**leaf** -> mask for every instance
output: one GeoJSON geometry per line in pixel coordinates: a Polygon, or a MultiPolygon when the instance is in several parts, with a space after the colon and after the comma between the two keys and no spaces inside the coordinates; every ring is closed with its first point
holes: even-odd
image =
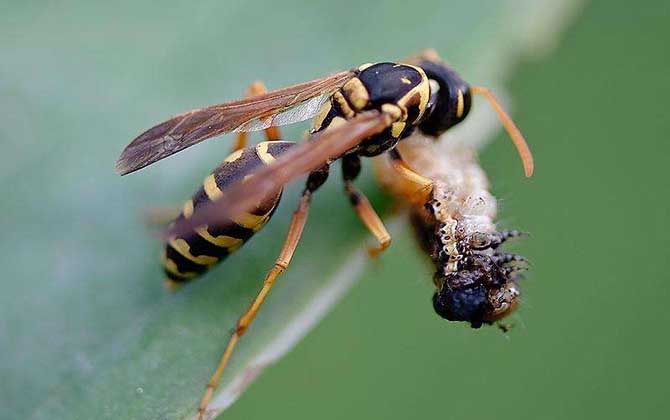
{"type": "MultiPolygon", "coordinates": [[[[254,295],[280,247],[299,187],[289,188],[273,221],[236,255],[198,281],[171,296],[162,289],[158,257],[160,247],[143,226],[140,215],[145,207],[183,201],[227,152],[230,140],[213,141],[123,179],[114,174],[114,161],[128,140],[151,124],[177,112],[239,96],[253,78],[263,78],[270,87],[278,87],[377,59],[394,59],[432,44],[470,80],[500,87],[517,57],[538,43],[551,46],[564,22],[577,10],[578,1],[443,2],[435,0],[422,6],[431,13],[415,21],[416,6],[403,2],[367,2],[368,7],[381,13],[373,26],[366,14],[352,15],[356,2],[329,2],[308,7],[297,1],[286,3],[271,16],[282,28],[257,23],[275,5],[238,2],[174,2],[157,10],[150,3],[78,4],[58,7],[16,3],[5,7],[0,17],[0,113],[3,153],[0,159],[2,230],[0,262],[4,268],[4,292],[0,298],[0,345],[3,349],[0,418],[115,418],[185,419],[192,415],[235,320],[254,295]]],[[[317,194],[305,237],[288,272],[281,278],[258,318],[240,344],[209,408],[217,413],[232,403],[255,376],[285,353],[317,323],[353,283],[366,262],[362,249],[369,239],[340,192],[337,171],[333,171],[330,184],[317,194]]],[[[486,128],[498,127],[490,116],[479,116],[454,134],[454,141],[483,144],[486,128]]],[[[379,207],[386,205],[367,171],[359,183],[379,207]]],[[[299,127],[283,129],[287,138],[299,138],[299,127]]]]}

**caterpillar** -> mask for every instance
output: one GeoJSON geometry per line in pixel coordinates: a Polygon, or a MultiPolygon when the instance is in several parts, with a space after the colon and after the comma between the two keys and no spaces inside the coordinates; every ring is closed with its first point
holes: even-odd
{"type": "Polygon", "coordinates": [[[505,252],[500,247],[507,240],[524,234],[515,230],[498,230],[495,223],[497,208],[496,198],[489,192],[490,184],[472,149],[450,142],[437,142],[435,137],[417,132],[397,145],[405,163],[426,180],[412,181],[405,177],[399,177],[392,158],[382,157],[375,159],[375,173],[382,187],[398,201],[409,206],[409,217],[419,245],[435,265],[433,306],[436,313],[447,320],[468,322],[474,328],[500,320],[512,312],[518,305],[520,293],[518,283],[520,273],[527,268],[527,261],[519,255],[505,252]]]}

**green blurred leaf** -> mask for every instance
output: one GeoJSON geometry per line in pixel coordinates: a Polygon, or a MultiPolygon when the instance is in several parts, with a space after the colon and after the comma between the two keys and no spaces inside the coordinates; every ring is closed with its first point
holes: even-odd
{"type": "MultiPolygon", "coordinates": [[[[364,6],[378,15],[350,12],[363,6],[357,2],[258,2],[171,2],[156,9],[152,2],[14,4],[2,6],[0,17],[0,137],[5,151],[0,159],[2,230],[0,261],[5,269],[4,293],[0,297],[0,342],[4,355],[0,367],[1,418],[149,418],[153,419],[184,418],[192,415],[235,320],[254,295],[280,247],[296,197],[296,187],[290,188],[271,224],[235,256],[197,282],[172,296],[163,292],[157,256],[161,249],[141,224],[141,212],[146,206],[171,204],[187,198],[230,147],[226,141],[211,142],[128,177],[120,178],[113,172],[114,161],[126,142],[147,126],[175,112],[239,96],[249,82],[258,77],[274,88],[369,61],[398,58],[432,45],[471,81],[500,87],[518,55],[549,45],[580,1],[443,2],[426,1],[420,14],[416,3],[370,1],[364,6]]],[[[239,346],[210,407],[218,411],[230,404],[261,369],[279,358],[319,320],[355,280],[366,260],[360,249],[367,236],[341,194],[336,170],[329,185],[318,193],[305,237],[288,272],[280,279],[267,304],[239,346]]],[[[367,173],[359,182],[379,208],[386,205],[367,173]]],[[[284,129],[287,138],[300,138],[301,126],[284,129]]],[[[467,142],[482,142],[482,134],[467,136],[467,142]]],[[[472,122],[462,129],[477,133],[472,122]]]]}

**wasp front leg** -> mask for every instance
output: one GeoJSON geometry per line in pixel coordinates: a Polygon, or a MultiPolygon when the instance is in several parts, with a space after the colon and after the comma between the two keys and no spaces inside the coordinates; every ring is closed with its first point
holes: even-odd
{"type": "MultiPolygon", "coordinates": [[[[244,96],[248,98],[264,94],[268,91],[261,81],[254,81],[248,88],[244,96]]],[[[248,140],[249,132],[239,132],[236,137],[233,145],[232,152],[235,152],[246,147],[248,140]]],[[[281,136],[278,127],[271,126],[264,130],[266,139],[270,141],[280,140],[281,136]]]]}
{"type": "Polygon", "coordinates": [[[424,203],[429,200],[433,187],[433,181],[430,179],[423,176],[411,169],[403,159],[397,148],[395,148],[389,151],[390,163],[395,172],[407,181],[415,186],[414,190],[412,193],[412,201],[424,203]]]}
{"type": "Polygon", "coordinates": [[[367,228],[375,237],[379,243],[379,247],[372,247],[368,249],[371,256],[375,257],[391,245],[391,237],[382,221],[364,194],[357,190],[353,184],[353,180],[359,175],[361,167],[360,157],[352,154],[342,157],[342,170],[344,181],[345,190],[354,209],[357,215],[367,228]]]}

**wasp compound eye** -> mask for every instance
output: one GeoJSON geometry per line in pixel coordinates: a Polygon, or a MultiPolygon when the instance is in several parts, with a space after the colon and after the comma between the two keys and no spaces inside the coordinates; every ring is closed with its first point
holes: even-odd
{"type": "Polygon", "coordinates": [[[452,321],[468,321],[474,329],[481,327],[488,303],[487,292],[482,285],[473,287],[455,290],[451,290],[446,287],[434,294],[433,299],[433,306],[437,314],[446,319],[452,321]]]}

